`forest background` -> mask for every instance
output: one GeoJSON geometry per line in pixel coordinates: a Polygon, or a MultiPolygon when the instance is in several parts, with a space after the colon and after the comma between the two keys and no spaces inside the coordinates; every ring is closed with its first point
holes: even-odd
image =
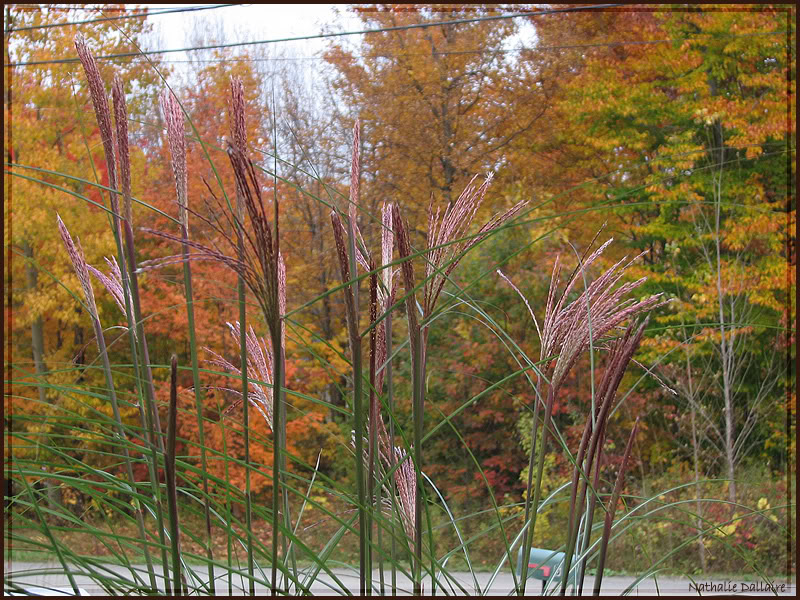
{"type": "MultiPolygon", "coordinates": [[[[308,62],[270,43],[227,48],[218,20],[196,30],[191,46],[218,46],[188,53],[189,63],[173,64],[169,55],[137,54],[155,17],[68,24],[147,10],[130,5],[80,6],[6,5],[4,90],[5,428],[46,436],[60,430],[46,415],[72,405],[59,386],[103,387],[102,373],[95,368],[91,324],[75,295],[80,288],[55,226],[57,212],[82,243],[88,263],[101,268],[115,246],[105,212],[59,190],[60,186],[102,204],[102,194],[81,180],[109,183],[103,153],[80,63],[60,60],[74,55],[73,37],[82,32],[96,56],[134,54],[98,61],[105,80],[122,77],[129,108],[134,196],[157,210],[133,207],[137,228],[169,229],[160,212],[177,215],[163,116],[157,108],[164,74],[194,124],[187,140],[189,205],[205,217],[210,189],[234,188],[229,169],[213,170],[198,137],[223,165],[230,77],[244,81],[249,138],[266,163],[279,156],[282,235],[292,324],[287,334],[286,381],[290,389],[324,402],[293,401],[286,430],[289,450],[333,479],[350,479],[350,422],[345,419],[347,334],[342,296],[324,294],[340,284],[328,209],[308,193],[345,208],[354,120],[361,121],[361,229],[369,243],[378,239],[381,203],[402,202],[414,242],[422,242],[428,205],[447,206],[475,175],[495,174],[478,220],[527,199],[525,216],[466,256],[455,278],[474,283],[469,291],[531,356],[539,353],[537,330],[519,296],[493,272],[501,267],[541,316],[556,255],[568,263],[594,240],[615,239],[594,269],[643,253],[627,275],[649,278],[638,294],[662,293],[671,301],[654,312],[639,351],[620,389],[627,398],[612,418],[603,460],[613,474],[635,418],[641,418],[624,489],[633,497],[670,489],[670,499],[696,499],[691,518],[667,512],[631,529],[609,560],[611,569],[628,570],[692,534],[703,520],[724,521],[731,504],[698,501],[714,497],[762,511],[702,537],[664,566],[682,572],[736,572],[748,563],[778,574],[794,570],[794,541],[777,531],[776,522],[794,532],[795,466],[795,230],[795,13],[785,6],[679,8],[626,6],[435,26],[435,22],[545,10],[531,5],[381,5],[349,9],[371,32],[354,45],[331,36],[322,55],[308,62]],[[536,43],[510,45],[523,24],[535,27],[536,43]]],[[[495,501],[511,514],[519,510],[527,476],[533,390],[518,377],[495,387],[452,420],[462,441],[445,428],[427,444],[424,469],[452,506],[477,511],[495,501]]],[[[425,431],[519,367],[497,337],[466,311],[451,310],[430,330],[425,431]]],[[[178,267],[145,272],[140,281],[152,364],[190,363],[182,279],[178,267]]],[[[235,273],[210,261],[197,267],[194,283],[198,344],[237,364],[237,347],[225,324],[238,319],[235,273]]],[[[563,385],[552,415],[571,448],[578,446],[592,386],[602,367],[586,356],[563,385]]],[[[230,394],[209,388],[205,397],[207,445],[220,445],[230,394]]],[[[533,545],[557,548],[566,517],[557,506],[542,517],[533,545]]],[[[48,497],[88,519],[97,508],[68,486],[53,485],[48,497]]],[[[398,356],[398,418],[411,419],[408,356],[398,356]]],[[[545,484],[551,490],[570,478],[571,465],[561,452],[546,457],[545,484]]],[[[137,250],[144,259],[175,254],[171,244],[156,236],[138,235],[137,250]]],[[[111,295],[99,294],[98,309],[104,324],[123,322],[111,295]]],[[[104,467],[102,453],[86,451],[99,441],[75,438],[71,452],[104,467]]],[[[105,331],[110,353],[125,363],[119,328],[105,331]]],[[[191,373],[180,374],[181,406],[193,408],[191,373]]],[[[268,504],[272,480],[256,476],[253,497],[268,504]]],[[[215,233],[196,218],[191,236],[213,246],[215,233]]],[[[271,448],[257,444],[249,449],[255,462],[271,465],[271,448]]],[[[194,440],[196,421],[178,418],[179,438],[194,440]]],[[[247,318],[261,335],[266,329],[255,309],[247,318]]],[[[253,418],[251,427],[266,438],[268,424],[253,418]]],[[[4,436],[6,464],[17,452],[4,436]]],[[[165,411],[169,386],[156,390],[165,411]]],[[[242,446],[228,441],[227,452],[242,454],[242,446]]],[[[494,556],[497,550],[487,538],[483,551],[494,556]]],[[[221,383],[208,375],[203,384],[211,388],[221,383]]],[[[111,412],[99,397],[95,410],[111,412]]]]}

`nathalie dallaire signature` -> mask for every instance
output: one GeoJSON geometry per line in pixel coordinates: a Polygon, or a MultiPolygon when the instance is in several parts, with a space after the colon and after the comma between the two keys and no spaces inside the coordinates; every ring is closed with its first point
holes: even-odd
{"type": "Polygon", "coordinates": [[[756,592],[785,593],[789,592],[787,583],[770,583],[762,581],[754,582],[750,583],[746,582],[739,582],[725,581],[723,582],[712,582],[690,583],[690,589],[699,592],[710,592],[747,593],[756,592]]]}

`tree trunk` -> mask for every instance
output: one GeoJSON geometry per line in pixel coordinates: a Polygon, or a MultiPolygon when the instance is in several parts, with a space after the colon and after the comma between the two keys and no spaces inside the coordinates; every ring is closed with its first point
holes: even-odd
{"type": "MultiPolygon", "coordinates": [[[[696,528],[699,532],[703,530],[704,526],[702,516],[702,507],[699,483],[700,479],[699,472],[699,442],[697,433],[696,416],[696,408],[691,369],[691,363],[688,351],[686,354],[686,366],[688,385],[688,393],[690,406],[694,471],[695,480],[696,522],[696,528]]],[[[706,554],[703,536],[699,535],[697,540],[698,548],[698,557],[702,573],[706,573],[706,554]]]]}
{"type": "MultiPolygon", "coordinates": [[[[721,229],[722,175],[724,157],[722,127],[721,122],[717,119],[713,125],[714,137],[714,143],[719,145],[720,150],[717,156],[717,175],[714,182],[714,195],[715,215],[714,232],[715,254],[716,263],[714,267],[716,278],[720,335],[721,333],[720,348],[725,426],[725,455],[727,470],[727,478],[729,479],[728,498],[731,503],[735,503],[736,499],[735,468],[735,439],[731,373],[733,362],[733,341],[734,335],[730,325],[726,328],[726,321],[724,301],[724,294],[725,290],[722,280],[721,229]]],[[[733,314],[729,323],[733,323],[733,314]]],[[[732,504],[731,511],[735,510],[732,504]]]]}
{"type": "MultiPolygon", "coordinates": [[[[31,327],[33,360],[36,376],[39,383],[38,389],[40,402],[46,402],[46,392],[43,385],[44,381],[44,375],[47,370],[43,360],[44,350],[43,327],[43,321],[40,314],[33,321],[31,327]]],[[[26,264],[26,282],[28,290],[35,291],[38,280],[38,273],[35,267],[29,260],[26,264]]],[[[24,255],[27,259],[33,259],[33,251],[30,245],[25,241],[22,246],[24,255]]]]}

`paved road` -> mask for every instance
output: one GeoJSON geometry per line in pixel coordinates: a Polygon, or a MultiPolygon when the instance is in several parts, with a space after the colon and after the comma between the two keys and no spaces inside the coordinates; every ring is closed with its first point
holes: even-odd
{"type": "MultiPolygon", "coordinates": [[[[796,584],[783,581],[772,582],[776,587],[774,593],[765,582],[752,582],[700,579],[693,583],[687,579],[660,576],[657,581],[651,578],[641,582],[629,593],[636,596],[671,595],[689,596],[708,595],[768,595],[796,596],[796,584]]],[[[3,564],[7,590],[9,580],[19,585],[40,587],[39,593],[45,594],[47,588],[54,590],[48,595],[59,595],[55,588],[71,590],[70,584],[57,563],[29,563],[15,562],[10,565],[3,564]]],[[[344,569],[333,569],[337,582],[328,574],[321,575],[310,587],[314,595],[346,595],[344,588],[357,596],[359,585],[357,572],[344,569]]],[[[491,595],[508,595],[514,586],[511,573],[502,573],[490,584],[491,573],[476,573],[481,592],[485,594],[487,589],[491,595]]],[[[470,573],[453,573],[454,578],[460,584],[445,585],[445,594],[437,588],[437,595],[477,595],[474,581],[470,573]]],[[[618,596],[632,585],[634,577],[604,577],[601,594],[611,596],[618,596]]],[[[85,575],[76,575],[75,580],[80,589],[90,595],[105,595],[105,591],[85,575]]],[[[105,565],[97,568],[106,575],[117,574],[123,582],[132,578],[131,570],[117,566],[105,565]]],[[[412,588],[411,583],[406,577],[398,576],[396,595],[410,595],[412,588]]],[[[217,570],[216,591],[220,594],[228,594],[227,579],[222,579],[221,571],[217,570]]],[[[234,581],[234,595],[242,595],[247,580],[235,576],[234,581]]],[[[205,567],[193,567],[194,576],[205,582],[209,576],[205,567]]],[[[529,580],[528,593],[538,594],[541,590],[541,581],[529,580]]],[[[587,576],[583,595],[591,595],[594,581],[592,577],[587,576]]],[[[269,589],[263,584],[256,584],[256,595],[269,595],[269,589]]],[[[267,570],[262,574],[256,571],[258,578],[266,582],[270,575],[267,570]]],[[[144,568],[137,570],[140,577],[148,579],[144,568]]],[[[373,571],[373,580],[378,587],[378,571],[373,571]]],[[[425,583],[425,591],[429,593],[431,589],[429,578],[425,583]]],[[[388,587],[391,582],[391,575],[387,572],[385,579],[388,587]]]]}

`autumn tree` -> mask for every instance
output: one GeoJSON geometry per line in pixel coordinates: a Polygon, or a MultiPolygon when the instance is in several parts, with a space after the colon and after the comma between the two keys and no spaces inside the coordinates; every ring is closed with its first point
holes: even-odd
{"type": "Polygon", "coordinates": [[[503,164],[503,152],[517,135],[534,127],[545,112],[546,96],[540,87],[527,85],[529,65],[521,64],[502,46],[518,29],[514,19],[404,29],[405,26],[496,14],[496,7],[463,8],[434,5],[376,5],[354,9],[366,28],[401,28],[367,35],[359,47],[351,51],[336,43],[325,56],[336,69],[334,87],[340,99],[342,116],[348,123],[359,117],[362,125],[362,166],[364,194],[372,215],[383,200],[401,201],[413,226],[422,228],[425,210],[432,199],[436,207],[454,201],[473,175],[496,169],[503,164]]]}
{"type": "MultiPolygon", "coordinates": [[[[13,330],[5,332],[12,340],[13,355],[6,358],[10,367],[9,380],[30,382],[14,385],[14,397],[37,398],[38,406],[16,400],[13,412],[6,397],[7,413],[17,430],[41,426],[45,431],[55,426],[48,418],[51,405],[85,414],[91,409],[110,413],[111,407],[95,398],[59,392],[59,384],[93,385],[102,381],[99,371],[85,367],[93,361],[91,324],[79,302],[66,301],[67,291],[81,289],[55,227],[57,212],[84,246],[88,262],[106,271],[103,257],[116,254],[107,212],[107,195],[92,184],[109,184],[99,131],[93,119],[87,84],[77,62],[58,62],[75,54],[74,38],[79,28],[68,23],[117,15],[126,7],[112,4],[99,9],[76,6],[10,5],[5,7],[6,51],[4,122],[7,171],[4,192],[6,276],[11,292],[9,309],[13,314],[13,330]],[[13,423],[13,415],[27,414],[44,418],[40,425],[13,423]]],[[[132,135],[142,135],[138,126],[155,95],[155,73],[138,61],[104,62],[99,67],[109,85],[115,73],[128,83],[132,135]]],[[[105,55],[133,49],[127,39],[140,43],[149,26],[142,18],[86,24],[80,27],[94,53],[105,55]]],[[[133,196],[142,197],[145,185],[142,177],[149,149],[141,145],[132,151],[133,196]]],[[[101,319],[108,328],[122,321],[111,297],[98,297],[101,319]]],[[[94,440],[88,439],[72,441],[78,455],[93,449],[94,440]]],[[[119,336],[119,329],[109,331],[109,342],[119,336]]]]}
{"type": "Polygon", "coordinates": [[[666,364],[682,365],[689,355],[695,383],[707,382],[706,389],[691,389],[689,406],[712,432],[703,444],[715,446],[722,473],[730,480],[729,500],[736,500],[736,468],[758,447],[768,452],[771,427],[779,427],[783,384],[777,386],[779,354],[789,350],[794,282],[790,270],[795,204],[789,185],[794,173],[787,172],[787,152],[793,152],[794,107],[794,58],[786,42],[787,28],[793,36],[793,23],[784,9],[738,9],[697,12],[630,10],[584,16],[597,26],[574,76],[564,88],[562,134],[573,141],[570,165],[597,179],[580,194],[581,206],[601,213],[612,231],[637,250],[646,252],[640,274],[650,277],[649,285],[676,299],[659,319],[669,328],[649,342],[666,364]],[[637,44],[614,43],[629,37],[635,31],[637,44]],[[710,368],[714,378],[701,377],[710,368]]]}

